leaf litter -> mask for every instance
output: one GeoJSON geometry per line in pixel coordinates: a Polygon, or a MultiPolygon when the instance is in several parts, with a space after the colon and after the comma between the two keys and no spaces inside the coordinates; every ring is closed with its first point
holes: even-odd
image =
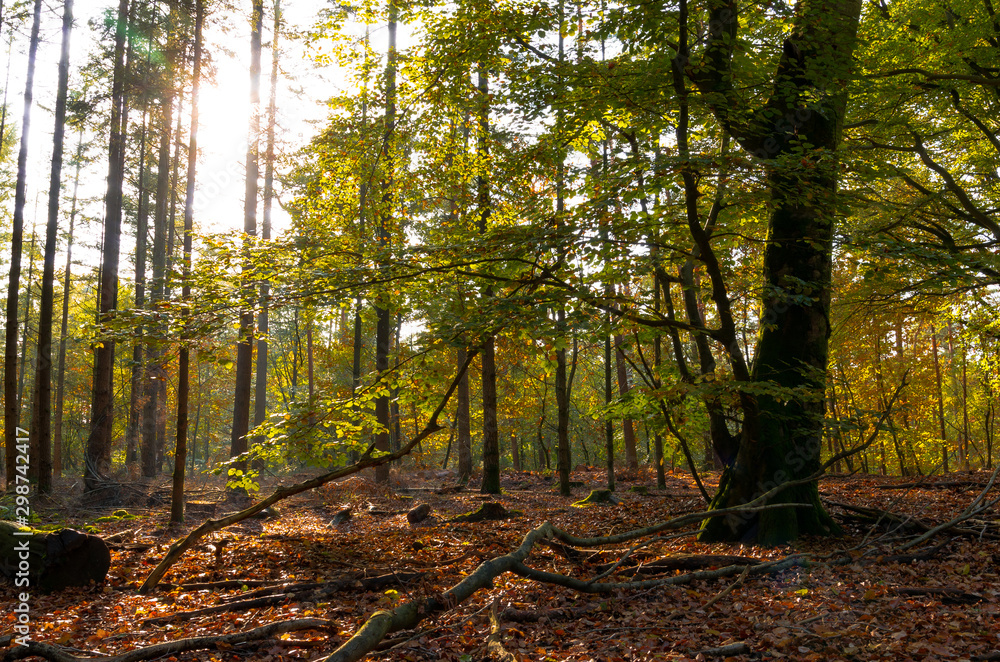
{"type": "MultiPolygon", "coordinates": [[[[392,634],[366,659],[469,662],[488,658],[491,607],[496,601],[498,642],[516,660],[921,660],[1000,660],[1000,519],[995,511],[935,537],[915,552],[937,548],[931,559],[897,560],[899,544],[963,511],[979,491],[980,474],[962,482],[946,476],[906,488],[907,479],[869,476],[831,477],[820,483],[821,494],[846,530],[843,538],[802,540],[793,547],[773,548],[696,542],[693,528],[642,542],[572,555],[557,545],[537,548],[528,561],[531,567],[588,581],[625,557],[604,581],[629,581],[639,570],[660,571],[652,562],[681,555],[728,555],[767,561],[808,553],[809,560],[776,574],[694,581],[683,585],[588,595],[506,573],[462,604],[422,622],[416,630],[392,634]]],[[[182,638],[233,633],[289,619],[322,618],[329,627],[169,656],[173,660],[321,660],[356,632],[373,612],[444,592],[485,561],[516,549],[526,532],[545,521],[582,537],[620,533],[705,508],[695,486],[685,474],[668,474],[668,489],[634,493],[628,486],[656,484],[649,472],[619,476],[618,503],[578,508],[570,505],[603,484],[603,472],[593,469],[573,472],[582,485],[571,498],[558,496],[551,477],[532,472],[506,473],[501,496],[487,497],[474,490],[443,490],[448,473],[432,471],[395,474],[393,491],[358,475],[281,502],[279,517],[252,521],[214,534],[178,561],[152,596],[141,596],[135,591],[172,541],[199,523],[168,529],[166,512],[149,511],[138,528],[134,521],[101,522],[102,536],[130,531],[131,541],[114,545],[112,567],[106,585],[31,596],[32,639],[58,645],[77,655],[110,655],[182,638]],[[519,514],[509,519],[450,523],[455,516],[477,510],[490,499],[519,514]],[[414,525],[406,513],[418,503],[428,503],[432,515],[414,525]],[[353,515],[343,523],[331,524],[334,514],[350,505],[353,515]],[[271,600],[259,606],[228,610],[226,604],[271,600]],[[222,608],[203,615],[168,617],[222,608]]],[[[1,586],[0,601],[11,605],[17,593],[11,585],[1,586]]],[[[3,635],[12,632],[14,613],[2,615],[3,635]]],[[[82,527],[90,521],[71,517],[64,525],[82,527]]]]}

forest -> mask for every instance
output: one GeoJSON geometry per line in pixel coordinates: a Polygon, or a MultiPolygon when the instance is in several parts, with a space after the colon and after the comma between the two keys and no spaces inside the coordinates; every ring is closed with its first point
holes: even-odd
{"type": "Polygon", "coordinates": [[[1000,659],[995,428],[1000,400],[1000,211],[1000,18],[991,0],[766,0],[537,0],[343,3],[265,0],[0,0],[0,39],[8,46],[0,134],[0,273],[6,273],[0,574],[6,577],[1,659],[421,659],[1000,659]]]}

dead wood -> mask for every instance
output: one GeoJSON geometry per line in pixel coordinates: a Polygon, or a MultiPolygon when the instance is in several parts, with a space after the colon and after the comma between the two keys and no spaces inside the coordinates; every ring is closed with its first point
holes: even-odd
{"type": "Polygon", "coordinates": [[[954,587],[897,587],[892,590],[897,594],[907,596],[924,596],[938,598],[942,603],[949,604],[976,604],[985,600],[984,596],[978,594],[966,592],[954,587]]]}
{"type": "Polygon", "coordinates": [[[0,521],[0,575],[14,582],[15,570],[27,561],[31,586],[40,588],[44,592],[57,591],[69,587],[103,583],[111,566],[111,555],[107,544],[98,536],[64,528],[54,532],[37,531],[12,522],[0,521]]]}
{"type": "MultiPolygon", "coordinates": [[[[803,504],[752,505],[770,497],[786,484],[774,489],[743,506],[685,515],[654,526],[620,534],[596,538],[580,538],[558,529],[547,522],[527,533],[518,548],[507,554],[485,561],[457,584],[440,594],[407,602],[391,610],[380,610],[371,615],[351,638],[326,658],[326,662],[355,662],[374,650],[387,635],[393,632],[412,629],[424,619],[453,608],[480,590],[492,587],[496,579],[506,572],[512,572],[526,578],[570,588],[583,593],[601,593],[684,584],[699,580],[732,576],[743,571],[746,566],[729,566],[715,570],[694,572],[684,575],[647,580],[615,583],[588,582],[563,575],[535,570],[523,564],[535,546],[545,540],[556,539],[576,547],[597,547],[616,544],[673,528],[679,528],[704,519],[738,512],[770,510],[774,508],[809,507],[803,504]]],[[[781,571],[803,563],[808,555],[794,555],[781,560],[759,564],[748,571],[754,575],[781,571]]]]}
{"type": "Polygon", "coordinates": [[[910,563],[926,561],[933,558],[951,543],[955,539],[949,539],[933,547],[916,552],[911,553],[886,555],[878,557],[875,560],[880,563],[910,563]]]}
{"type": "Polygon", "coordinates": [[[708,657],[726,657],[750,653],[750,647],[744,642],[738,642],[719,647],[704,649],[696,653],[708,657]]]}
{"type": "Polygon", "coordinates": [[[34,656],[41,657],[52,662],[137,662],[189,651],[222,647],[226,648],[246,642],[268,639],[288,632],[308,630],[330,629],[336,631],[337,623],[328,620],[308,618],[276,622],[250,630],[231,634],[188,638],[158,644],[133,650],[116,656],[76,656],[55,645],[35,641],[12,648],[3,655],[2,662],[9,662],[34,656]]]}
{"type": "Polygon", "coordinates": [[[169,590],[195,591],[206,590],[216,590],[239,589],[246,587],[253,587],[276,586],[283,584],[282,580],[222,580],[211,582],[200,582],[183,584],[161,583],[160,586],[169,590]]]}
{"type": "Polygon", "coordinates": [[[183,538],[174,542],[162,560],[149,574],[139,589],[139,594],[147,594],[154,589],[166,573],[180,558],[183,554],[205,536],[248,518],[284,499],[321,486],[333,481],[359,472],[365,469],[379,466],[406,456],[426,438],[443,429],[438,420],[478,350],[473,348],[468,351],[465,362],[459,369],[441,400],[421,432],[413,437],[399,451],[374,458],[369,454],[375,449],[373,445],[358,462],[293,485],[279,488],[268,497],[242,510],[216,520],[207,520],[183,538]]]}
{"type": "Polygon", "coordinates": [[[574,548],[553,540],[546,540],[543,544],[548,547],[567,560],[575,564],[581,564],[586,560],[588,555],[574,548]]]}
{"type": "Polygon", "coordinates": [[[932,482],[928,481],[922,482],[915,482],[875,485],[875,489],[886,490],[919,489],[938,489],[962,487],[985,487],[988,482],[968,480],[959,480],[957,481],[944,481],[932,482]]]}
{"type": "Polygon", "coordinates": [[[502,503],[495,501],[487,501],[477,510],[473,512],[463,514],[450,519],[448,523],[466,523],[479,522],[487,520],[499,520],[511,517],[511,513],[504,507],[502,503]]]}
{"type": "Polygon", "coordinates": [[[749,573],[750,565],[746,565],[736,581],[729,585],[728,587],[708,601],[702,608],[706,610],[730,594],[734,590],[742,585],[749,573]]]}
{"type": "Polygon", "coordinates": [[[572,504],[574,507],[583,507],[589,505],[607,504],[616,505],[620,502],[609,489],[596,489],[591,491],[589,495],[585,498],[572,504]]]}
{"type": "MultiPolygon", "coordinates": [[[[994,539],[1000,539],[1000,534],[984,531],[988,524],[978,528],[960,527],[958,525],[971,519],[983,511],[985,507],[977,509],[971,513],[961,515],[945,523],[938,525],[932,525],[915,518],[905,517],[886,511],[874,508],[865,507],[829,500],[824,500],[825,504],[856,513],[861,516],[861,521],[871,524],[880,522],[898,529],[922,534],[902,547],[906,549],[926,541],[938,533],[947,532],[967,537],[994,539]]],[[[991,506],[996,503],[999,499],[987,504],[991,506]]]]}
{"type": "Polygon", "coordinates": [[[499,614],[503,620],[519,623],[536,623],[542,620],[550,621],[565,620],[574,620],[595,611],[595,606],[586,606],[588,607],[553,609],[525,610],[512,608],[508,607],[499,614]]]}
{"type": "Polygon", "coordinates": [[[426,503],[421,503],[408,511],[406,515],[407,521],[411,524],[416,524],[426,519],[429,515],[431,511],[431,506],[426,503]]]}
{"type": "Polygon", "coordinates": [[[972,662],[991,662],[1000,661],[1000,651],[994,651],[989,653],[976,655],[971,656],[972,662]]]}
{"type": "MultiPolygon", "coordinates": [[[[621,566],[623,570],[631,570],[633,575],[638,574],[660,574],[671,571],[680,570],[697,570],[735,565],[752,566],[760,563],[759,559],[733,555],[678,555],[665,557],[644,563],[634,563],[621,566]]],[[[615,565],[610,563],[600,565],[595,569],[599,572],[604,572],[615,565]]]]}
{"type": "Polygon", "coordinates": [[[209,615],[235,611],[241,611],[280,604],[289,601],[306,602],[315,602],[323,599],[334,593],[348,590],[377,591],[394,586],[399,586],[423,576],[421,572],[401,572],[372,577],[352,577],[329,582],[314,582],[263,588],[250,594],[237,596],[232,600],[208,607],[145,619],[142,623],[156,626],[163,625],[176,621],[184,621],[209,615]]]}
{"type": "Polygon", "coordinates": [[[165,625],[173,622],[184,621],[215,614],[236,611],[241,611],[280,604],[296,597],[297,593],[281,593],[257,598],[216,605],[195,610],[174,613],[167,615],[149,618],[142,621],[143,625],[158,626],[165,625]]]}
{"type": "Polygon", "coordinates": [[[490,616],[491,629],[487,639],[486,646],[487,656],[491,659],[501,662],[517,662],[517,658],[511,653],[504,648],[502,641],[502,631],[500,621],[498,615],[498,599],[494,599],[491,609],[490,616]]]}
{"type": "Polygon", "coordinates": [[[330,527],[337,526],[347,522],[352,518],[353,512],[352,507],[348,506],[340,510],[334,515],[329,524],[330,527]]]}

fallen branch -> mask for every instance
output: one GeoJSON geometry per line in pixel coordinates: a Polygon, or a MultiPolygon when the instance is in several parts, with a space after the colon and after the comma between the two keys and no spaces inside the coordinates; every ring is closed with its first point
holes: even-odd
{"type": "MultiPolygon", "coordinates": [[[[534,569],[523,564],[535,545],[551,539],[558,539],[578,547],[595,547],[619,543],[643,535],[632,532],[600,538],[579,538],[559,529],[546,522],[526,534],[518,548],[508,554],[485,561],[457,584],[440,595],[407,602],[392,610],[381,610],[374,613],[351,638],[326,658],[324,662],[355,662],[374,650],[388,634],[405,629],[412,629],[424,619],[457,606],[478,591],[493,586],[495,579],[508,571],[526,578],[566,587],[582,593],[603,593],[689,583],[693,581],[731,576],[745,570],[747,566],[730,566],[709,571],[701,571],[678,576],[650,580],[614,583],[598,583],[534,569]]],[[[775,504],[754,507],[744,506],[686,515],[638,531],[657,531],[684,526],[693,522],[734,512],[753,512],[775,508],[810,507],[804,504],[775,504]]],[[[804,563],[808,555],[794,555],[787,558],[754,566],[748,572],[756,575],[783,570],[804,563]]]]}
{"type": "Polygon", "coordinates": [[[728,587],[708,601],[702,608],[706,610],[730,594],[734,590],[742,585],[748,575],[751,565],[746,565],[736,581],[729,585],[728,587]]]}
{"type": "Polygon", "coordinates": [[[185,621],[204,616],[235,611],[241,611],[280,604],[296,597],[296,593],[283,593],[253,599],[221,604],[190,611],[178,612],[162,616],[148,618],[142,621],[142,625],[160,626],[179,621],[185,621]]]}
{"type": "Polygon", "coordinates": [[[251,517],[285,498],[313,489],[340,478],[399,459],[407,455],[425,439],[443,428],[438,422],[438,418],[445,408],[472,360],[479,352],[472,348],[468,353],[465,362],[461,367],[422,431],[396,452],[374,458],[366,456],[354,464],[290,486],[280,488],[263,500],[249,507],[216,520],[208,520],[192,531],[185,537],[172,544],[166,555],[147,577],[139,589],[139,594],[147,594],[155,588],[170,567],[174,565],[188,549],[193,546],[203,537],[251,517]]]}
{"type": "Polygon", "coordinates": [[[500,622],[498,615],[498,600],[494,599],[491,609],[490,616],[491,629],[487,639],[486,648],[488,657],[499,662],[517,662],[517,658],[511,653],[505,649],[502,643],[502,634],[500,622]]]}
{"type": "MultiPolygon", "coordinates": [[[[622,570],[630,570],[635,574],[661,574],[665,572],[677,570],[684,570],[688,571],[733,565],[756,565],[761,562],[756,558],[731,555],[716,555],[712,554],[704,555],[683,554],[653,560],[648,562],[622,566],[622,570]]],[[[607,564],[596,568],[601,572],[613,566],[613,564],[607,564]]]]}
{"type": "Polygon", "coordinates": [[[10,649],[3,655],[2,662],[9,662],[34,656],[41,657],[52,662],[137,662],[189,651],[221,647],[225,649],[244,642],[268,639],[289,632],[316,629],[331,629],[335,631],[337,627],[335,622],[327,620],[310,618],[276,622],[246,631],[223,635],[196,637],[166,642],[134,650],[115,656],[82,657],[70,654],[58,646],[41,642],[33,642],[10,649]]]}
{"type": "Polygon", "coordinates": [[[424,573],[407,573],[403,572],[365,578],[358,577],[327,582],[315,582],[296,585],[265,588],[232,601],[195,610],[181,612],[145,619],[142,623],[156,626],[163,625],[176,621],[185,621],[207,615],[265,607],[290,601],[319,601],[338,591],[351,590],[376,591],[388,586],[392,586],[421,577],[424,573]]]}
{"type": "Polygon", "coordinates": [[[969,480],[962,480],[960,481],[942,481],[934,482],[930,481],[887,484],[875,485],[875,489],[886,490],[919,489],[937,489],[961,487],[984,487],[988,484],[986,482],[969,480]]]}
{"type": "Polygon", "coordinates": [[[750,652],[749,645],[744,642],[738,642],[719,647],[700,650],[697,654],[703,655],[706,657],[727,657],[737,655],[746,654],[750,652]]]}
{"type": "Polygon", "coordinates": [[[939,598],[941,602],[948,604],[976,604],[985,600],[984,596],[978,594],[966,592],[954,587],[897,587],[892,590],[897,594],[907,596],[926,596],[939,598]]]}

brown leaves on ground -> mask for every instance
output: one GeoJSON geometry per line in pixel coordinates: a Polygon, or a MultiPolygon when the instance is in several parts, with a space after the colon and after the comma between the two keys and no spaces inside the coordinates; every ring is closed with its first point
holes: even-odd
{"type": "MultiPolygon", "coordinates": [[[[374,611],[448,589],[484,560],[515,549],[525,532],[546,520],[580,535],[619,533],[703,508],[703,501],[687,475],[668,476],[668,488],[643,495],[628,491],[630,484],[656,484],[649,474],[627,478],[615,494],[622,503],[588,510],[570,506],[603,482],[602,472],[574,471],[574,479],[584,482],[573,497],[559,497],[551,480],[534,473],[507,473],[497,501],[519,518],[450,524],[449,518],[479,509],[488,498],[473,489],[439,495],[435,490],[455,482],[452,476],[432,471],[401,476],[395,492],[357,476],[282,502],[279,518],[249,521],[214,535],[173,567],[156,593],[142,597],[134,591],[174,539],[199,523],[191,521],[183,531],[166,529],[166,513],[148,513],[149,518],[100,524],[105,536],[130,529],[129,542],[115,544],[108,586],[45,595],[31,592],[31,637],[98,655],[113,654],[179,638],[235,632],[290,618],[321,618],[337,623],[336,631],[305,631],[225,649],[178,654],[176,660],[312,660],[321,658],[346,640],[374,611]],[[287,599],[260,607],[218,612],[159,625],[153,619],[239,600],[252,596],[287,594],[287,599]],[[363,591],[361,578],[395,574],[399,581],[389,587],[363,591]],[[419,502],[431,506],[430,516],[414,525],[405,514],[419,502]],[[331,526],[333,515],[350,506],[352,518],[331,526]],[[296,590],[307,582],[330,590],[296,590]]],[[[540,548],[528,559],[531,566],[587,579],[611,567],[627,550],[630,556],[605,581],[628,580],[645,564],[656,570],[655,560],[674,555],[731,555],[771,561],[794,552],[813,553],[815,561],[776,575],[747,578],[717,600],[735,578],[609,595],[585,595],[503,574],[492,587],[414,631],[395,634],[369,659],[461,662],[487,659],[491,604],[498,599],[501,646],[518,660],[656,660],[725,659],[728,644],[745,643],[749,651],[727,659],[850,660],[986,660],[1000,648],[1000,544],[992,538],[998,516],[962,524],[965,529],[979,528],[982,537],[957,536],[930,560],[902,564],[889,559],[898,544],[915,533],[898,522],[872,522],[857,513],[832,508],[849,533],[843,539],[802,540],[794,550],[697,543],[692,535],[665,535],[630,548],[568,553],[557,545],[540,548]],[[823,563],[837,549],[856,560],[839,566],[823,563]]],[[[930,526],[947,520],[966,507],[980,487],[876,489],[904,479],[831,477],[820,484],[826,500],[887,512],[930,526]]],[[[8,585],[0,586],[0,604],[13,605],[17,590],[8,585]]],[[[11,632],[15,615],[6,606],[0,619],[4,635],[11,632]]],[[[947,533],[928,542],[930,548],[948,539],[947,533]]]]}

